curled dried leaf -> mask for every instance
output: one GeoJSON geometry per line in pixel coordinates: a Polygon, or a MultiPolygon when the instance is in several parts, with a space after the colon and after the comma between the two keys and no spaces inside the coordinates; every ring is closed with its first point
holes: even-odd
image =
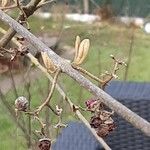
{"type": "Polygon", "coordinates": [[[41,52],[42,57],[44,64],[48,71],[48,72],[53,73],[56,71],[56,67],[52,61],[49,57],[46,52],[41,52]]]}
{"type": "Polygon", "coordinates": [[[1,7],[4,7],[10,3],[10,0],[2,0],[1,3],[1,7]]]}
{"type": "Polygon", "coordinates": [[[74,64],[79,65],[83,62],[86,57],[87,56],[90,45],[90,40],[88,39],[84,39],[80,44],[78,51],[77,57],[74,59],[74,64]]]}

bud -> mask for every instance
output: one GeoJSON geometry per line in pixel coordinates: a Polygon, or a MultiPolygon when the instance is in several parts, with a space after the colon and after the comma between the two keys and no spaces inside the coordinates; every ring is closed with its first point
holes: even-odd
{"type": "Polygon", "coordinates": [[[88,53],[90,45],[90,40],[88,39],[84,39],[84,40],[80,42],[80,38],[78,36],[76,39],[75,46],[76,54],[75,52],[75,57],[73,62],[74,64],[79,65],[84,61],[88,53]]]}
{"type": "Polygon", "coordinates": [[[40,150],[50,150],[51,144],[51,140],[48,138],[43,138],[39,140],[39,145],[38,146],[40,150]]]}
{"type": "Polygon", "coordinates": [[[21,96],[19,97],[15,100],[15,108],[19,111],[25,111],[26,113],[28,106],[28,99],[27,101],[26,97],[21,96]]]}

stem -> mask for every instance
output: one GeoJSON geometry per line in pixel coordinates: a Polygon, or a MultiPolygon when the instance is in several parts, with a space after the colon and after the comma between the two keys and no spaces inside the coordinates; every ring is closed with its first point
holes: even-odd
{"type": "Polygon", "coordinates": [[[59,68],[56,72],[53,80],[51,89],[46,100],[40,105],[36,111],[37,116],[41,110],[46,106],[48,105],[49,108],[49,103],[54,92],[54,88],[55,89],[58,77],[59,74],[61,70],[59,68]]]}
{"type": "Polygon", "coordinates": [[[73,68],[81,72],[86,75],[87,75],[91,78],[97,81],[98,81],[101,85],[104,81],[95,76],[86,70],[78,66],[74,65],[72,65],[73,68]]]}
{"type": "Polygon", "coordinates": [[[127,65],[125,71],[124,80],[126,81],[128,77],[129,69],[131,62],[133,50],[134,40],[134,29],[132,29],[132,36],[131,34],[130,42],[128,43],[130,43],[129,47],[128,58],[127,65]]]}

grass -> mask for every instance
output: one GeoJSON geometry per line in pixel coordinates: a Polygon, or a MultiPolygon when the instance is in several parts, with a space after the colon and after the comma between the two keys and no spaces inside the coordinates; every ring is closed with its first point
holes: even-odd
{"type": "MultiPolygon", "coordinates": [[[[75,36],[80,35],[82,39],[85,38],[89,38],[91,42],[91,46],[89,54],[87,60],[82,66],[94,74],[98,76],[106,70],[110,70],[112,62],[108,55],[112,54],[120,58],[127,59],[129,50],[131,33],[132,29],[124,26],[114,24],[110,24],[106,22],[102,24],[99,23],[89,24],[78,23],[66,21],[64,23],[64,29],[62,33],[61,42],[65,44],[74,45],[75,36]]],[[[150,36],[146,34],[140,29],[136,29],[131,63],[129,68],[128,81],[141,81],[150,82],[150,70],[149,66],[150,62],[149,55],[150,57],[150,36]]],[[[25,140],[22,136],[23,134],[16,126],[12,119],[11,114],[9,113],[1,102],[0,113],[1,113],[0,118],[0,149],[4,149],[8,150],[13,149],[23,150],[27,149],[25,140]],[[18,140],[14,139],[17,137],[18,140]]],[[[59,77],[59,81],[68,95],[73,101],[76,104],[80,104],[84,106],[85,100],[92,96],[90,93],[83,89],[73,80],[63,74],[59,77]]],[[[35,17],[31,17],[29,20],[33,34],[40,35],[47,32],[50,36],[58,36],[61,27],[60,20],[45,20],[41,21],[35,17]]],[[[34,81],[32,84],[30,89],[32,102],[31,100],[32,109],[37,107],[46,96],[48,91],[47,86],[48,85],[46,77],[44,75],[39,79],[34,81]]],[[[64,114],[63,118],[64,122],[74,119],[71,112],[67,113],[69,109],[65,102],[62,102],[62,99],[56,91],[52,100],[52,105],[54,106],[57,104],[62,104],[64,110],[64,114]]],[[[14,106],[15,97],[13,91],[9,91],[5,96],[10,105],[14,106]]],[[[27,96],[26,90],[23,86],[18,88],[18,94],[21,95],[27,96]]],[[[125,69],[123,67],[119,72],[120,80],[123,80],[124,76],[125,69]]],[[[57,122],[56,118],[53,114],[50,119],[53,125],[57,122]]],[[[38,125],[35,121],[31,121],[35,129],[38,129],[38,125]]],[[[27,117],[25,115],[23,120],[27,121],[27,117]]],[[[90,114],[84,114],[88,117],[90,114]]],[[[44,113],[41,114],[44,116],[44,113]]]]}

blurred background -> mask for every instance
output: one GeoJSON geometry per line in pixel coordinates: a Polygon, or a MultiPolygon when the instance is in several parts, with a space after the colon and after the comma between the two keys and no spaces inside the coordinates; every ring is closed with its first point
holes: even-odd
{"type": "MultiPolygon", "coordinates": [[[[118,72],[119,80],[127,81],[146,82],[150,82],[150,58],[150,0],[89,0],[57,0],[46,5],[35,12],[28,20],[31,32],[38,37],[46,44],[54,50],[57,54],[66,59],[73,60],[74,56],[74,46],[75,38],[78,34],[82,39],[89,38],[91,43],[90,50],[87,58],[82,67],[99,77],[106,71],[111,71],[112,66],[113,64],[110,55],[112,54],[119,59],[123,60],[127,63],[127,67],[122,67],[118,72]]],[[[17,58],[12,62],[6,57],[0,57],[0,139],[0,149],[5,150],[13,149],[16,150],[24,150],[32,145],[32,149],[36,149],[35,147],[38,136],[34,131],[39,129],[39,124],[26,115],[20,114],[18,118],[16,118],[14,110],[14,102],[17,97],[22,95],[28,98],[30,102],[30,109],[33,110],[46,98],[50,88],[50,83],[43,73],[24,56],[17,58]],[[28,134],[33,138],[30,139],[26,138],[26,129],[28,134]]],[[[85,100],[91,97],[92,95],[81,87],[73,80],[63,74],[59,78],[59,83],[67,94],[75,104],[85,107],[85,100]]],[[[55,91],[54,97],[52,98],[53,108],[58,103],[63,109],[63,115],[62,120],[66,123],[69,121],[77,119],[71,112],[70,109],[62,99],[62,97],[55,91]]],[[[46,130],[47,133],[54,141],[59,132],[52,128],[57,122],[57,118],[52,114],[50,110],[47,109],[42,112],[42,119],[50,125],[46,130]]],[[[34,47],[27,42],[28,47],[32,50],[34,56],[42,63],[41,57],[34,47]]],[[[12,10],[7,12],[10,15],[14,18],[17,18],[19,10],[12,10]]],[[[6,30],[9,28],[2,22],[0,22],[0,27],[6,30]]],[[[11,41],[6,47],[15,47],[11,41]]],[[[22,1],[23,5],[27,4],[29,0],[22,1]]],[[[88,118],[90,114],[83,114],[88,118]]],[[[1,32],[0,37],[2,37],[1,32]]]]}

